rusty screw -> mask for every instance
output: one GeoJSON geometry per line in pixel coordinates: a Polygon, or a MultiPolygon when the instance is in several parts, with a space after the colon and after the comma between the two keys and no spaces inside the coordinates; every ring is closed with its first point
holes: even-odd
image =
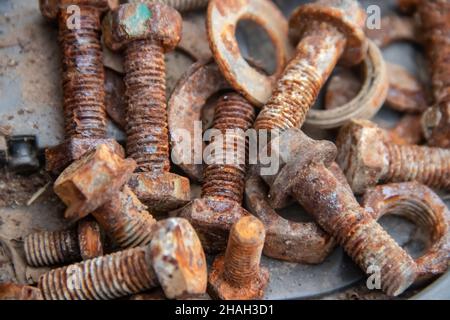
{"type": "Polygon", "coordinates": [[[50,232],[41,232],[28,235],[25,239],[24,249],[27,262],[31,266],[36,267],[60,265],[78,261],[91,259],[103,255],[103,249],[100,229],[98,224],[94,221],[84,219],[79,222],[77,228],[62,231],[50,232]]]}
{"type": "Polygon", "coordinates": [[[304,123],[307,113],[317,98],[320,91],[340,58],[344,63],[352,65],[360,63],[364,59],[367,49],[367,42],[362,28],[365,20],[365,13],[355,0],[320,0],[313,3],[302,5],[294,13],[290,21],[290,30],[292,35],[296,40],[301,39],[297,46],[295,57],[291,60],[275,87],[271,97],[259,115],[255,125],[255,129],[265,129],[269,130],[277,128],[282,130],[299,127],[304,123]]]}
{"type": "Polygon", "coordinates": [[[40,0],[40,10],[46,18],[59,21],[59,38],[62,54],[62,78],[64,99],[65,141],[60,145],[46,150],[47,169],[56,174],[60,173],[63,169],[73,161],[80,158],[83,153],[100,143],[108,143],[119,148],[114,140],[106,139],[106,115],[104,101],[105,97],[104,88],[104,73],[102,49],[100,40],[101,34],[101,27],[100,20],[103,13],[117,5],[117,1],[110,1],[104,0],[98,1],[88,0],[62,1],[40,0]],[[70,8],[75,5],[79,10],[79,26],[74,26],[70,24],[73,14],[70,8]]]}
{"type": "Polygon", "coordinates": [[[126,96],[128,101],[127,116],[127,153],[138,163],[138,171],[131,179],[129,185],[139,198],[154,211],[164,212],[182,206],[190,200],[190,184],[187,178],[170,173],[168,126],[166,103],[166,93],[164,53],[173,50],[180,40],[182,19],[177,11],[165,5],[136,3],[121,5],[117,10],[113,11],[105,18],[104,25],[105,42],[113,50],[125,49],[125,74],[126,96]]]}
{"type": "Polygon", "coordinates": [[[255,116],[255,109],[240,95],[233,92],[221,97],[217,103],[213,128],[221,131],[224,140],[213,140],[209,146],[213,151],[222,150],[226,152],[229,159],[233,159],[233,163],[226,162],[218,155],[212,154],[204,173],[204,181],[202,185],[202,198],[193,201],[178,212],[180,216],[187,218],[198,232],[205,250],[212,253],[225,250],[227,238],[232,225],[241,217],[249,213],[242,206],[246,168],[246,153],[247,145],[244,132],[252,126],[255,116]],[[232,146],[228,143],[224,145],[228,141],[234,141],[232,146]],[[229,131],[235,129],[237,131],[229,131]]]}
{"type": "Polygon", "coordinates": [[[397,145],[385,141],[382,129],[372,122],[364,120],[354,120],[341,129],[337,141],[339,151],[337,161],[343,170],[354,192],[359,194],[364,192],[369,187],[375,186],[379,182],[396,182],[417,181],[431,187],[450,190],[450,150],[413,145],[397,145]]]}
{"type": "Polygon", "coordinates": [[[152,243],[148,246],[130,249],[90,260],[70,266],[53,270],[39,278],[39,285],[45,300],[90,300],[113,299],[141,292],[161,285],[167,297],[171,299],[192,295],[201,294],[206,291],[207,281],[206,259],[199,240],[194,230],[186,220],[174,218],[158,222],[152,243]]]}
{"type": "Polygon", "coordinates": [[[274,154],[278,153],[280,161],[284,164],[279,174],[275,177],[269,176],[264,177],[271,187],[269,197],[272,207],[277,209],[286,202],[286,198],[290,196],[297,200],[324,230],[334,237],[337,241],[364,272],[368,272],[370,267],[377,267],[380,271],[382,289],[386,294],[395,296],[401,293],[413,283],[417,276],[417,267],[414,261],[359,204],[347,184],[342,183],[329,168],[336,155],[336,147],[330,141],[315,141],[311,139],[298,129],[291,129],[273,139],[269,146],[274,154]]]}
{"type": "Polygon", "coordinates": [[[146,208],[137,198],[135,194],[125,185],[132,173],[136,167],[135,161],[131,159],[123,159],[120,155],[116,154],[112,148],[107,145],[99,145],[97,148],[87,153],[79,160],[70,165],[55,182],[54,191],[68,207],[65,214],[66,218],[73,220],[78,220],[91,213],[103,229],[123,248],[133,247],[147,244],[151,241],[155,221],[146,208]]]}
{"type": "Polygon", "coordinates": [[[267,269],[260,267],[260,261],[265,239],[265,232],[264,225],[256,218],[252,216],[245,216],[238,220],[233,226],[231,230],[225,255],[220,256],[215,259],[209,278],[209,291],[212,297],[214,297],[225,300],[246,300],[262,298],[269,279],[269,273],[267,269]]]}
{"type": "Polygon", "coordinates": [[[130,0],[129,3],[157,3],[164,4],[173,8],[180,12],[184,12],[189,11],[201,9],[206,7],[209,1],[210,0],[130,0]]]}

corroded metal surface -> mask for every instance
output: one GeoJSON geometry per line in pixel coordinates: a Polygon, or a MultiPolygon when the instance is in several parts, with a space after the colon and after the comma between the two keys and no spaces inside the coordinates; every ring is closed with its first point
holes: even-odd
{"type": "Polygon", "coordinates": [[[43,297],[39,289],[34,287],[22,285],[11,283],[2,283],[0,286],[0,300],[43,300],[43,297]]]}
{"type": "Polygon", "coordinates": [[[392,143],[397,144],[406,144],[417,145],[421,143],[424,138],[423,133],[421,129],[421,114],[408,114],[403,116],[395,126],[387,131],[388,138],[392,143]]]}
{"type": "Polygon", "coordinates": [[[449,227],[450,219],[450,213],[447,207],[437,194],[427,187],[416,182],[408,182],[406,183],[399,183],[380,186],[368,190],[365,194],[362,202],[365,210],[371,214],[373,218],[378,219],[385,215],[399,215],[405,217],[426,230],[430,238],[428,247],[425,253],[415,260],[418,266],[418,276],[415,282],[418,282],[435,277],[445,272],[448,267],[448,260],[450,256],[450,231],[449,227]]]}
{"type": "Polygon", "coordinates": [[[253,104],[257,106],[263,105],[269,98],[275,81],[281,73],[292,52],[288,39],[288,25],[283,15],[274,4],[267,0],[246,0],[242,1],[218,0],[211,0],[207,11],[207,27],[209,42],[213,55],[223,74],[233,88],[244,96],[253,104]],[[267,76],[251,66],[241,54],[235,35],[236,26],[240,18],[253,21],[264,29],[269,36],[275,48],[276,54],[276,70],[272,76],[267,76]]]}
{"type": "Polygon", "coordinates": [[[372,122],[365,120],[354,120],[342,128],[337,139],[337,145],[339,150],[337,161],[343,170],[354,192],[359,194],[364,192],[368,187],[377,185],[380,181],[389,182],[403,182],[415,180],[431,187],[449,190],[450,186],[450,150],[414,145],[398,145],[385,141],[382,129],[372,122]]]}
{"type": "Polygon", "coordinates": [[[413,18],[395,15],[390,15],[382,18],[380,28],[368,29],[365,30],[366,34],[368,38],[372,39],[376,45],[382,48],[386,47],[395,42],[404,41],[408,41],[414,43],[418,42],[416,35],[416,31],[415,23],[413,18]]]}
{"type": "Polygon", "coordinates": [[[182,12],[201,9],[206,8],[209,1],[210,0],[129,0],[130,3],[136,2],[159,3],[168,5],[181,12],[182,12]]]}
{"type": "Polygon", "coordinates": [[[232,227],[225,254],[216,258],[212,266],[209,277],[209,285],[208,290],[211,296],[217,298],[225,300],[249,300],[262,298],[269,279],[269,273],[267,269],[260,267],[260,261],[265,239],[265,231],[264,226],[259,220],[252,216],[247,216],[238,220],[232,227]]]}

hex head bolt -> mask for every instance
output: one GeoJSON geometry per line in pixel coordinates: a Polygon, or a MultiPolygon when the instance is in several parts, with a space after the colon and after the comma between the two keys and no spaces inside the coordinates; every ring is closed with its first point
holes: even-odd
{"type": "Polygon", "coordinates": [[[246,168],[246,156],[248,147],[245,135],[245,131],[251,127],[255,118],[255,110],[242,96],[236,93],[228,93],[221,97],[216,105],[214,123],[213,128],[221,131],[223,139],[213,139],[208,147],[213,151],[204,172],[204,181],[202,185],[202,198],[193,200],[190,204],[180,209],[177,214],[188,219],[197,231],[206,251],[213,253],[225,250],[229,231],[234,223],[240,218],[249,213],[242,206],[246,168]],[[215,151],[222,151],[227,155],[225,160],[222,155],[215,154],[215,151]]]}
{"type": "Polygon", "coordinates": [[[55,182],[54,191],[68,207],[65,213],[65,217],[71,220],[78,220],[91,213],[105,232],[111,236],[122,248],[134,247],[147,244],[151,241],[154,227],[156,221],[128,187],[124,186],[137,166],[133,159],[124,159],[109,146],[103,144],[86,154],[79,160],[70,165],[55,182]]]}
{"type": "Polygon", "coordinates": [[[269,280],[269,273],[267,269],[260,267],[260,261],[265,239],[265,232],[264,225],[256,218],[252,216],[246,216],[239,219],[233,226],[231,230],[225,254],[216,258],[213,264],[209,277],[209,284],[208,291],[212,297],[227,300],[242,300],[259,299],[263,297],[265,289],[269,280]]]}
{"type": "Polygon", "coordinates": [[[414,261],[359,204],[351,191],[346,184],[340,182],[333,172],[328,169],[336,155],[336,148],[333,143],[326,141],[315,141],[311,139],[298,129],[291,129],[273,139],[270,146],[272,151],[280,153],[280,160],[285,163],[280,172],[273,180],[266,180],[270,185],[269,199],[272,206],[277,209],[286,201],[286,197],[291,196],[298,201],[324,230],[334,237],[337,241],[364,272],[369,272],[369,267],[376,267],[380,269],[381,288],[388,295],[397,296],[409,287],[417,277],[417,269],[414,261]]]}
{"type": "Polygon", "coordinates": [[[338,153],[337,162],[343,170],[354,192],[360,195],[368,188],[376,185],[380,182],[396,182],[417,181],[428,186],[441,189],[450,190],[450,150],[414,145],[399,145],[387,142],[382,130],[375,124],[366,120],[354,120],[342,128],[337,139],[338,153]]]}
{"type": "Polygon", "coordinates": [[[206,259],[199,240],[194,230],[186,220],[173,218],[158,222],[154,238],[150,245],[126,250],[73,265],[53,270],[40,277],[38,285],[45,299],[50,300],[101,300],[114,299],[148,290],[158,286],[162,287],[167,298],[172,299],[193,295],[202,294],[206,291],[207,281],[206,259]]]}
{"type": "Polygon", "coordinates": [[[40,8],[43,15],[47,18],[53,20],[58,20],[59,30],[59,40],[62,53],[62,78],[64,102],[63,101],[65,124],[65,140],[62,144],[46,150],[46,169],[57,175],[73,161],[79,159],[83,153],[100,143],[108,143],[118,149],[120,148],[114,140],[106,139],[107,122],[104,101],[105,97],[104,88],[104,73],[102,49],[100,40],[101,34],[101,27],[100,20],[103,13],[115,6],[116,1],[109,1],[105,0],[97,1],[90,0],[62,1],[39,0],[40,8]],[[74,16],[73,6],[79,9],[74,16]]]}
{"type": "Polygon", "coordinates": [[[365,13],[356,0],[320,0],[313,3],[302,5],[295,11],[290,20],[290,27],[291,35],[296,39],[301,39],[297,46],[295,57],[290,61],[275,87],[271,97],[260,113],[255,124],[255,129],[278,129],[282,130],[299,127],[304,123],[307,113],[314,103],[320,91],[339,60],[351,65],[360,63],[365,56],[367,49],[367,42],[362,28],[365,20],[365,13]]]}
{"type": "Polygon", "coordinates": [[[165,63],[164,53],[173,50],[180,40],[182,19],[177,11],[165,5],[136,3],[122,5],[116,10],[109,13],[104,22],[105,43],[113,50],[125,49],[125,74],[126,96],[128,101],[127,116],[127,152],[130,157],[136,160],[138,167],[138,172],[132,176],[129,185],[141,200],[153,210],[163,212],[182,206],[190,200],[190,185],[188,179],[169,172],[170,168],[169,154],[168,123],[166,105],[165,63]]]}
{"type": "Polygon", "coordinates": [[[450,51],[450,45],[449,41],[450,33],[450,2],[434,0],[432,1],[420,1],[417,8],[422,31],[422,35],[426,50],[428,63],[431,71],[431,82],[433,91],[434,105],[424,114],[423,123],[423,130],[430,146],[445,148],[450,148],[450,63],[449,59],[450,51]]]}
{"type": "Polygon", "coordinates": [[[24,248],[26,260],[29,266],[38,267],[60,265],[94,258],[103,255],[102,237],[99,225],[94,221],[88,219],[84,219],[79,222],[77,227],[72,229],[52,232],[44,232],[34,233],[27,236],[24,241],[24,248]]]}

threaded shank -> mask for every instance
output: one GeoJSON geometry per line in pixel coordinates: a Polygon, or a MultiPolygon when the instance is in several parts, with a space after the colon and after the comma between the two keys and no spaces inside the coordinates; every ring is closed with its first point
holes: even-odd
{"type": "Polygon", "coordinates": [[[81,263],[53,270],[41,277],[38,284],[45,300],[104,300],[115,299],[147,290],[157,285],[157,279],[150,263],[150,259],[147,253],[148,248],[144,247],[140,247],[85,261],[81,263]]]}
{"type": "Polygon", "coordinates": [[[386,176],[382,180],[393,182],[417,181],[431,187],[450,190],[450,150],[446,149],[428,147],[412,145],[402,145],[386,144],[389,160],[389,170],[386,176]]]}
{"type": "Polygon", "coordinates": [[[224,271],[223,276],[231,285],[238,287],[247,285],[256,279],[260,270],[260,260],[264,243],[265,235],[265,231],[264,227],[260,221],[254,217],[250,216],[240,219],[233,227],[230,233],[224,261],[224,271]]]}
{"type": "Polygon", "coordinates": [[[216,197],[242,203],[246,169],[246,156],[248,153],[248,143],[244,132],[252,126],[255,116],[255,110],[243,97],[236,93],[231,93],[222,97],[218,102],[216,107],[214,123],[214,129],[219,130],[222,134],[223,139],[213,139],[209,146],[212,151],[211,157],[208,160],[208,165],[205,170],[202,191],[202,197],[216,197]]]}
{"type": "Polygon", "coordinates": [[[82,260],[78,242],[78,236],[76,230],[64,230],[66,231],[48,232],[44,232],[34,233],[27,236],[24,241],[24,247],[25,255],[28,265],[35,267],[51,266],[65,264],[82,260]]]}
{"type": "Polygon", "coordinates": [[[163,46],[156,42],[151,40],[132,41],[127,47],[125,61],[125,75],[126,95],[128,100],[127,121],[127,153],[137,162],[139,171],[157,173],[168,172],[170,168],[169,155],[168,124],[166,102],[165,64],[163,46]]]}
{"type": "Polygon", "coordinates": [[[270,130],[276,129],[285,130],[291,128],[298,128],[304,123],[307,113],[316,101],[320,90],[325,83],[343,52],[345,43],[345,38],[338,31],[320,26],[317,30],[313,29],[308,32],[298,45],[296,55],[287,66],[284,72],[278,81],[275,87],[271,97],[260,113],[255,124],[257,130],[263,129],[270,130]]]}
{"type": "Polygon", "coordinates": [[[178,11],[182,12],[194,10],[204,8],[206,7],[209,1],[210,0],[150,0],[150,2],[153,2],[165,4],[172,7],[178,11]]]}
{"type": "Polygon", "coordinates": [[[104,84],[104,73],[102,49],[100,39],[100,11],[90,7],[80,7],[80,28],[70,25],[72,17],[63,10],[60,15],[59,28],[59,39],[62,52],[62,78],[64,97],[65,134],[67,138],[73,137],[82,138],[104,138],[106,134],[106,120],[104,84]]]}
{"type": "Polygon", "coordinates": [[[145,206],[141,203],[134,193],[126,186],[125,186],[122,192],[113,197],[110,201],[94,212],[92,214],[105,231],[112,237],[121,248],[131,248],[145,245],[150,243],[153,233],[153,228],[156,222],[152,215],[147,211],[145,206]]]}

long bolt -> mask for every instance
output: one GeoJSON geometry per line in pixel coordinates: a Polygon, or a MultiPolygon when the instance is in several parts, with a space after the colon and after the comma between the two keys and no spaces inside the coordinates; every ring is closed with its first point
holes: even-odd
{"type": "Polygon", "coordinates": [[[213,150],[223,150],[222,157],[225,153],[226,159],[221,158],[217,155],[212,153],[211,164],[207,165],[204,175],[204,182],[202,186],[202,197],[206,198],[208,197],[233,201],[242,203],[244,189],[246,169],[246,157],[248,146],[246,139],[245,131],[252,127],[255,116],[255,110],[242,96],[236,93],[228,93],[221,97],[216,106],[213,128],[220,131],[223,136],[223,140],[213,140],[209,146],[213,150]],[[230,163],[226,163],[227,159],[233,161],[230,163]]]}

